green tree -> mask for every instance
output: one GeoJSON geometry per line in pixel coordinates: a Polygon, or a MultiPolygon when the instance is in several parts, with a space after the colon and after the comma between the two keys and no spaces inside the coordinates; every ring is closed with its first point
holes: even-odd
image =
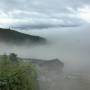
{"type": "Polygon", "coordinates": [[[10,56],[5,55],[4,54],[0,60],[0,90],[39,90],[37,89],[38,87],[37,80],[37,76],[35,70],[36,69],[34,69],[32,64],[26,64],[22,62],[23,63],[20,63],[13,65],[12,59],[14,60],[17,57],[13,54],[8,55],[10,56]],[[14,56],[14,58],[11,58],[12,57],[14,56]]]}
{"type": "Polygon", "coordinates": [[[18,58],[16,54],[15,53],[11,53],[9,56],[9,59],[14,63],[18,63],[18,58]]]}

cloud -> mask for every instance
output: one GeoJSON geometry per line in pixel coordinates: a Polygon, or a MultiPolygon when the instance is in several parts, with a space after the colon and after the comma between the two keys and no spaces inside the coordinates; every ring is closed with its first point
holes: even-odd
{"type": "Polygon", "coordinates": [[[36,26],[40,24],[45,27],[48,26],[46,27],[51,27],[53,24],[53,26],[57,26],[61,24],[66,24],[64,25],[72,24],[74,25],[83,23],[84,18],[81,17],[85,14],[82,13],[84,13],[85,12],[78,10],[83,7],[81,6],[87,5],[87,7],[90,3],[90,1],[88,0],[0,0],[0,24],[4,26],[4,25],[6,26],[10,26],[8,25],[14,26],[12,25],[17,26],[15,25],[20,26],[20,25],[22,26],[24,25],[29,26],[33,25],[32,28],[35,25],[36,26]],[[83,14],[82,16],[81,14],[82,14],[83,14]]]}
{"type": "Polygon", "coordinates": [[[28,27],[26,28],[36,29],[36,28],[40,29],[44,28],[57,27],[63,25],[67,25],[65,26],[70,25],[68,26],[72,25],[70,26],[74,25],[78,25],[76,24],[80,25],[82,20],[79,19],[75,13],[73,9],[73,12],[71,13],[72,10],[70,8],[70,12],[65,13],[61,12],[63,13],[57,12],[58,13],[51,12],[53,13],[47,13],[35,11],[33,10],[34,11],[30,10],[32,11],[25,10],[21,10],[17,9],[19,10],[8,11],[7,13],[2,11],[1,12],[0,20],[0,24],[3,24],[1,25],[8,27],[8,26],[15,27],[24,28],[28,27]]]}
{"type": "Polygon", "coordinates": [[[56,11],[61,10],[59,11],[64,10],[64,7],[70,6],[74,8],[80,7],[82,5],[86,4],[90,4],[90,0],[0,0],[0,8],[3,9],[10,11],[11,10],[16,9],[20,9],[27,10],[25,9],[29,10],[34,9],[40,11],[44,11],[45,9],[45,11],[49,9],[50,10],[51,9],[56,11]]]}

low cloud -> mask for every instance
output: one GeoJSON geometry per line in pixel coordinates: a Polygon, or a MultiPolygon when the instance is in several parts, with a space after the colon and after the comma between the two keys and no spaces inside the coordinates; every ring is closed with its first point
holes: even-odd
{"type": "Polygon", "coordinates": [[[14,28],[29,29],[29,28],[33,29],[37,29],[35,28],[40,29],[54,27],[58,27],[62,25],[67,26],[78,25],[82,24],[82,20],[79,18],[77,14],[74,14],[77,12],[74,12],[74,10],[70,8],[68,8],[70,11],[70,13],[58,13],[60,12],[54,13],[45,13],[34,11],[27,11],[27,10],[25,11],[21,10],[17,10],[11,11],[6,13],[2,11],[0,13],[1,13],[0,18],[0,22],[1,26],[8,27],[10,26],[14,28]],[[71,12],[72,10],[72,14],[71,12]]]}
{"type": "Polygon", "coordinates": [[[54,0],[56,1],[52,0],[32,0],[34,1],[30,0],[0,0],[0,26],[5,27],[11,26],[12,27],[23,27],[23,28],[27,26],[33,29],[34,28],[43,28],[56,27],[62,25],[78,25],[82,24],[85,20],[85,18],[82,18],[82,15],[80,15],[84,13],[80,13],[79,9],[83,7],[84,5],[88,6],[90,3],[90,1],[88,0],[81,0],[83,1],[79,0],[78,1],[76,0],[54,0]]]}

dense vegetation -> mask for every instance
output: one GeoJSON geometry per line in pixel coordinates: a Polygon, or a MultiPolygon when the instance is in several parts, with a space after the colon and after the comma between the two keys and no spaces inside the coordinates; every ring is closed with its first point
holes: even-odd
{"type": "Polygon", "coordinates": [[[38,90],[37,75],[34,68],[32,64],[28,63],[30,64],[26,64],[22,62],[22,61],[18,59],[16,54],[13,53],[9,55],[2,55],[0,58],[0,90],[38,90]]]}

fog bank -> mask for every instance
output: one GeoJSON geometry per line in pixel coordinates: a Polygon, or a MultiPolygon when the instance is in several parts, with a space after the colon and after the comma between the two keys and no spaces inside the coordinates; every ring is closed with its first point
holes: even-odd
{"type": "Polygon", "coordinates": [[[19,46],[13,45],[15,46],[9,45],[5,45],[7,44],[0,43],[0,54],[13,52],[17,53],[20,57],[32,58],[45,59],[43,60],[47,59],[45,60],[56,58],[60,59],[61,61],[65,63],[66,70],[70,70],[69,69],[73,71],[81,70],[82,71],[86,71],[86,72],[90,70],[88,69],[90,65],[90,55],[89,57],[90,49],[90,37],[89,33],[90,35],[89,25],[85,25],[80,27],[79,27],[57,28],[53,28],[38,30],[22,30],[21,32],[27,33],[30,34],[42,36],[46,38],[49,42],[47,45],[30,46],[29,45],[27,46],[19,46]]]}

